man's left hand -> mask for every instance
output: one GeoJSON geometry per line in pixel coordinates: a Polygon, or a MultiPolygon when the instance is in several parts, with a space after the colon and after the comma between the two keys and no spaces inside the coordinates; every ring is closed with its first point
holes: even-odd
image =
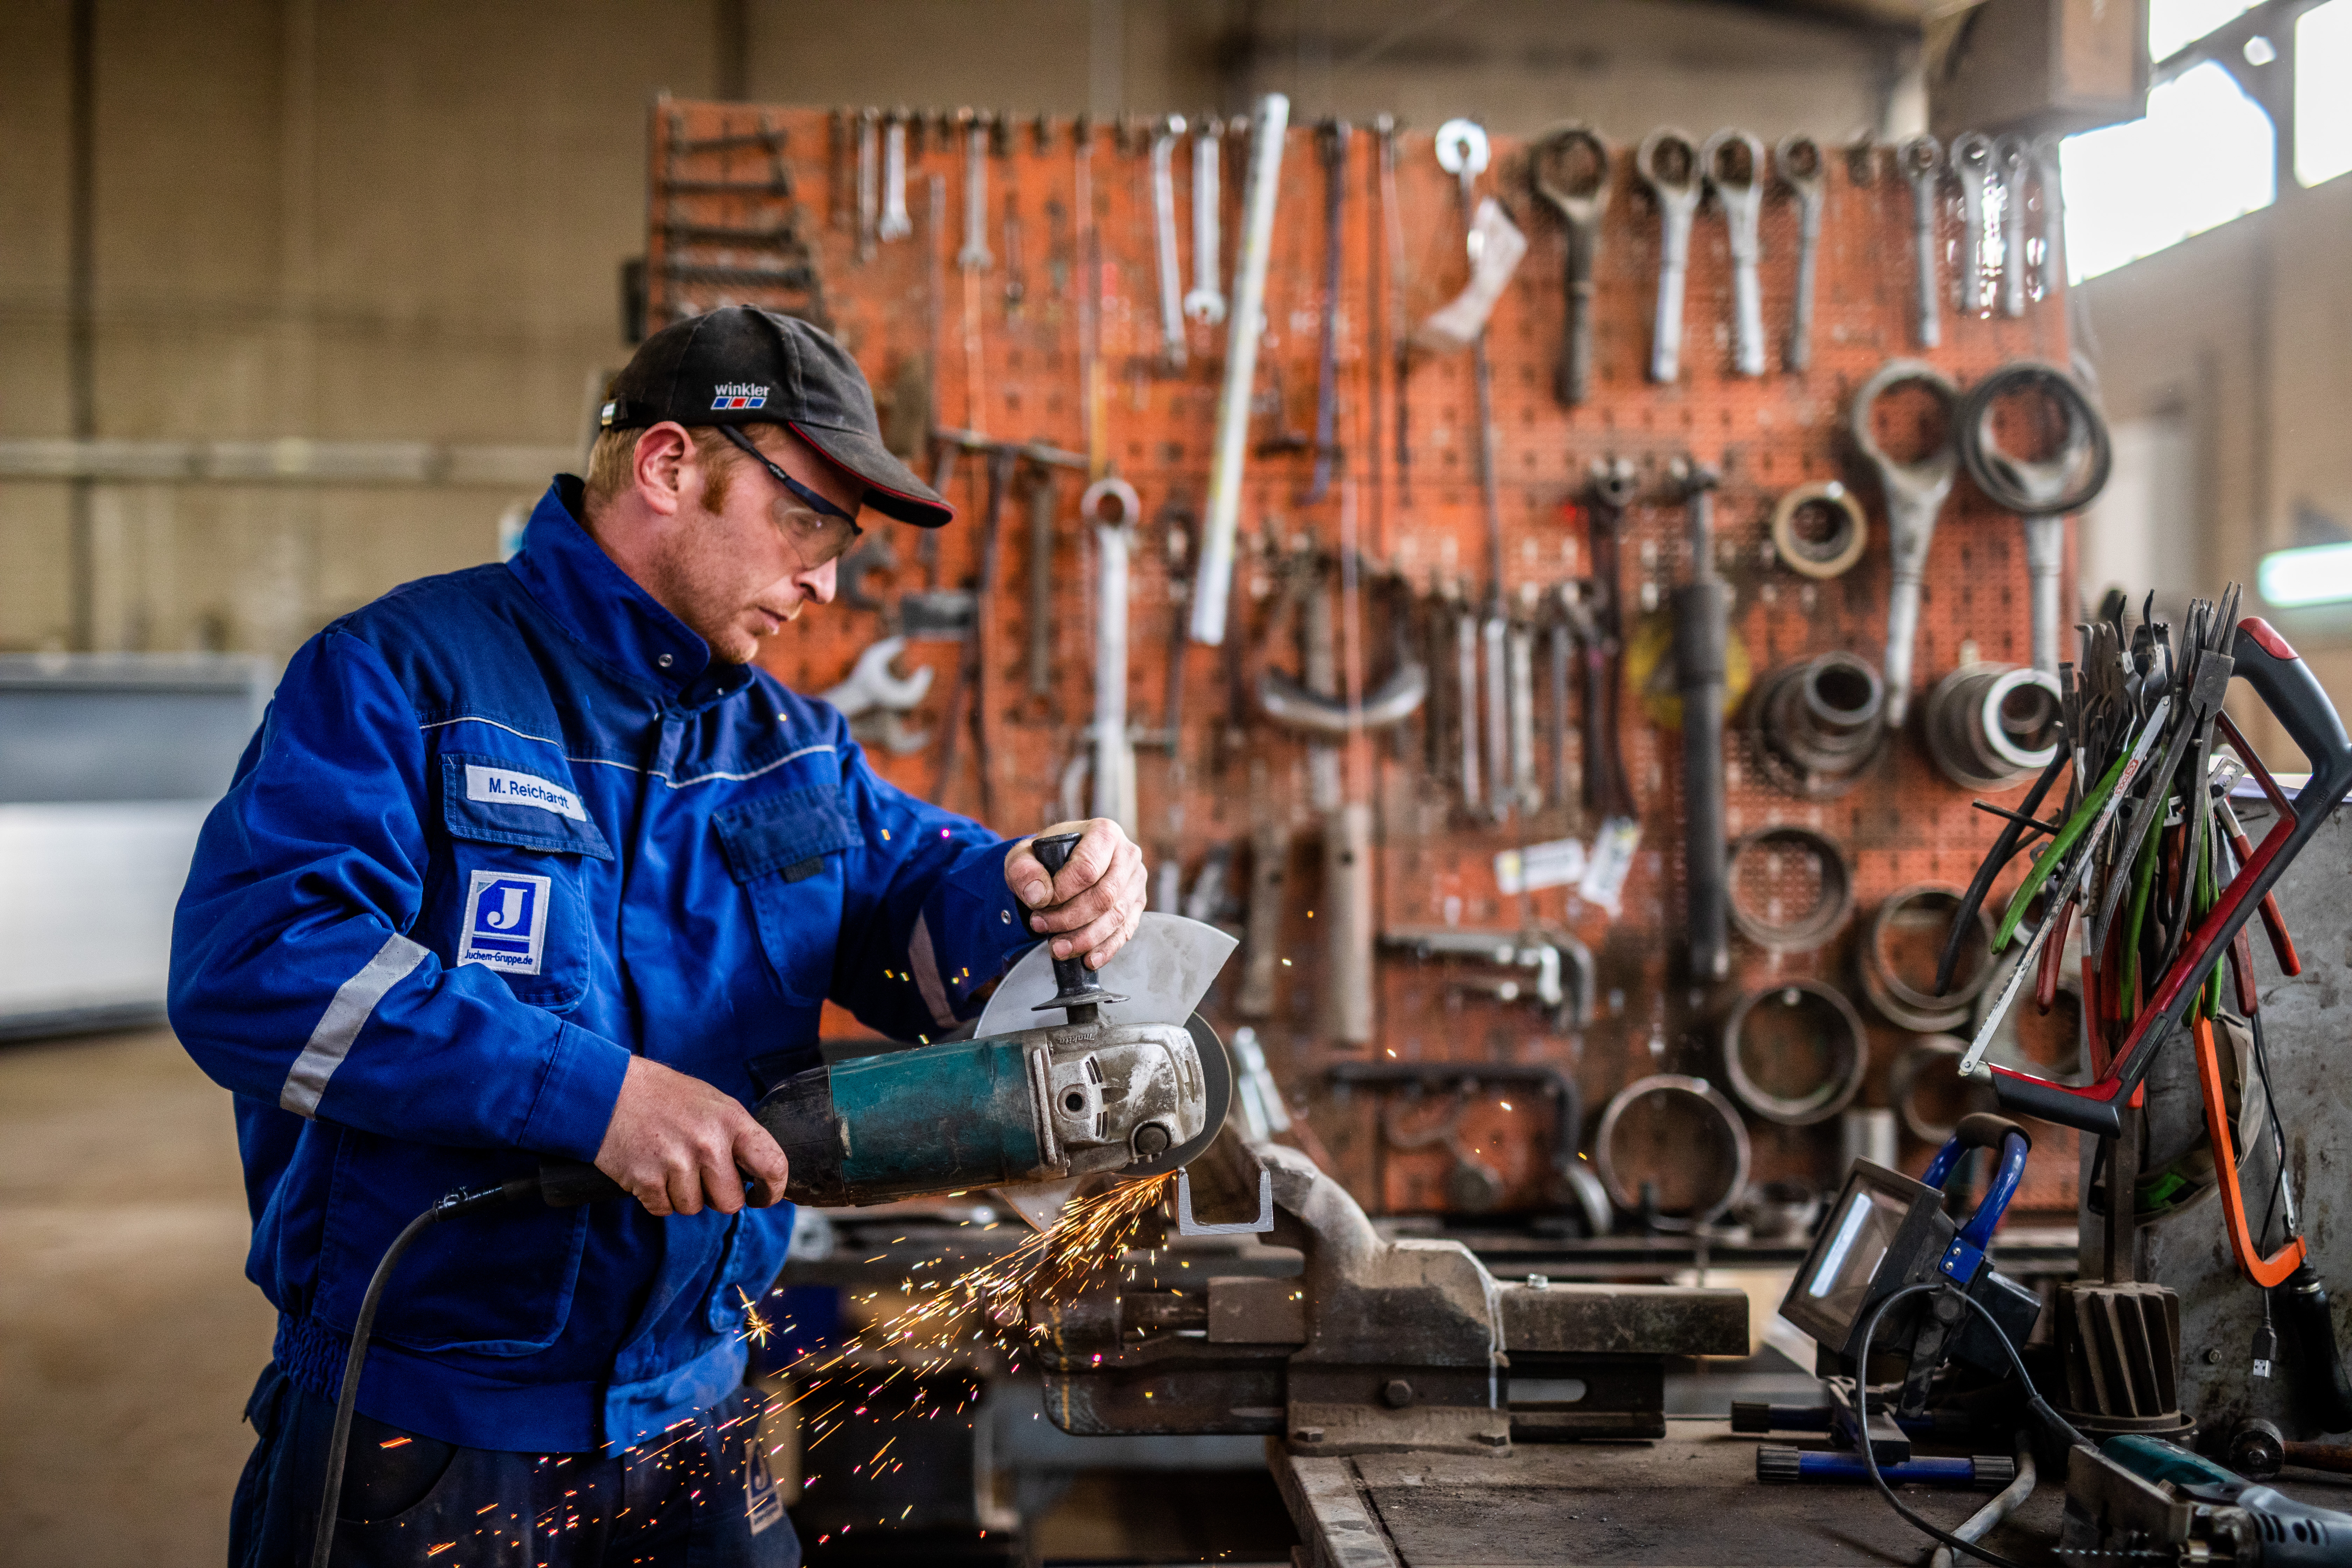
{"type": "Polygon", "coordinates": [[[1089,969],[1099,969],[1132,936],[1146,908],[1148,878],[1141,853],[1114,819],[1098,818],[1055,824],[1016,844],[1005,858],[1005,877],[1008,887],[1029,910],[1029,930],[1047,938],[1054,958],[1083,955],[1089,969]],[[1050,877],[1030,848],[1034,837],[1070,832],[1082,834],[1058,875],[1050,877]]]}

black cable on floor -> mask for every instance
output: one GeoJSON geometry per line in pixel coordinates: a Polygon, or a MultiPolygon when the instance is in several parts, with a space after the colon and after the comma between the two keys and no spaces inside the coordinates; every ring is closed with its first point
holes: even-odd
{"type": "MultiPolygon", "coordinates": [[[[1990,1310],[1948,1279],[1936,1279],[1899,1289],[1878,1302],[1865,1321],[1858,1349],[1856,1366],[1866,1373],[1873,1338],[1886,1311],[1897,1301],[1925,1293],[1948,1290],[1983,1319],[2010,1358],[2033,1415],[2051,1429],[2063,1434],[2073,1446],[2088,1441],[2038,1394],[2017,1348],[1990,1310]]],[[[2021,1564],[1936,1526],[1904,1504],[1883,1478],[1867,1429],[1865,1374],[1854,1379],[1853,1411],[1863,1459],[1873,1483],[1897,1514],[1924,1532],[1947,1545],[2000,1568],[2024,1568],[2021,1564]]]]}

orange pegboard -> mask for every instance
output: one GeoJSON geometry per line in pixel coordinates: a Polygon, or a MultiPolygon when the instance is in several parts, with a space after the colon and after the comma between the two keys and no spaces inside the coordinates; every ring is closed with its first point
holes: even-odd
{"type": "MultiPolygon", "coordinates": [[[[1860,787],[1835,800],[1796,799],[1759,776],[1737,719],[1727,732],[1729,834],[1784,822],[1817,828],[1843,847],[1858,901],[1855,916],[1818,951],[1777,954],[1735,936],[1732,980],[1696,991],[1681,982],[1680,738],[1622,694],[1621,743],[1644,833],[1617,919],[1559,889],[1506,897],[1492,869],[1496,851],[1595,831],[1578,800],[1478,824],[1428,769],[1421,718],[1370,743],[1353,787],[1375,807],[1380,925],[1570,930],[1597,955],[1601,1007],[1591,1027],[1559,1032],[1526,1003],[1465,992],[1442,965],[1381,952],[1375,1041],[1343,1047],[1320,1027],[1319,867],[1304,743],[1237,702],[1267,662],[1296,672],[1283,560],[1300,545],[1334,555],[1350,528],[1367,563],[1360,645],[1368,686],[1387,673],[1394,584],[1423,606],[1433,584],[1486,600],[1486,547],[1470,356],[1417,360],[1400,405],[1391,353],[1400,332],[1460,291],[1468,276],[1455,187],[1423,131],[1397,135],[1393,213],[1382,206],[1379,139],[1359,126],[1348,141],[1336,355],[1339,483],[1308,502],[1324,294],[1327,174],[1315,129],[1292,129],[1285,147],[1227,646],[1185,644],[1192,518],[1202,509],[1227,329],[1189,326],[1181,372],[1161,354],[1147,134],[1097,128],[1018,121],[994,138],[986,165],[988,268],[963,270],[965,163],[961,131],[925,119],[907,152],[910,237],[864,245],[857,224],[857,116],[664,100],[652,112],[647,281],[652,324],[731,301],[794,309],[822,321],[859,357],[895,441],[929,472],[928,424],[1101,456],[1141,494],[1129,612],[1129,714],[1139,733],[1138,839],[1195,875],[1213,846],[1234,844],[1237,887],[1254,824],[1292,828],[1273,1015],[1252,1021],[1351,1187],[1376,1211],[1447,1206],[1445,1140],[1401,1148],[1444,1110],[1368,1087],[1336,1092],[1322,1069],[1343,1059],[1559,1066],[1580,1086],[1586,1127],[1622,1084],[1656,1070],[1722,1079],[1717,1035],[1739,994],[1784,978],[1818,978],[1849,995],[1867,1021],[1872,1068],[1857,1105],[1885,1104],[1886,1069],[1909,1038],[1864,1000],[1856,946],[1882,900],[1912,883],[1965,884],[1992,829],[1931,763],[1916,735],[1928,689],[1963,661],[2027,659],[2027,600],[2020,528],[1960,481],[1942,513],[1927,574],[1910,724],[1860,787]],[[1083,376],[1091,257],[1100,414],[1090,430],[1083,376]],[[1182,711],[1171,751],[1164,738],[1171,652],[1181,659],[1182,711]],[[1402,274],[1391,273],[1389,223],[1401,233],[1402,274]]],[[[1964,386],[2011,358],[2067,361],[2063,300],[2037,297],[2017,320],[1944,303],[1942,347],[1915,347],[1912,195],[1885,147],[1829,155],[1811,364],[1802,374],[1778,368],[1793,289],[1797,208],[1779,189],[1762,205],[1762,300],[1773,368],[1758,379],[1732,374],[1730,253],[1720,208],[1702,207],[1691,244],[1682,377],[1663,386],[1646,379],[1661,226],[1625,147],[1612,148],[1610,203],[1595,271],[1593,395],[1569,410],[1551,393],[1564,307],[1560,227],[1528,190],[1521,144],[1499,138],[1479,191],[1500,197],[1532,245],[1489,323],[1507,601],[1594,570],[1582,487],[1595,458],[1629,458],[1643,476],[1618,553],[1629,635],[1687,575],[1682,505],[1667,499],[1666,465],[1684,455],[1720,469],[1715,528],[1737,636],[1756,675],[1833,647],[1881,659],[1889,576],[1883,504],[1843,435],[1853,391],[1890,356],[1924,356],[1964,386]],[[1768,532],[1774,500],[1802,480],[1852,484],[1870,508],[1870,548],[1846,576],[1816,583],[1778,563],[1768,532]]],[[[988,744],[960,737],[953,776],[937,777],[940,731],[962,651],[954,641],[914,641],[900,664],[939,672],[904,756],[868,742],[884,775],[953,807],[978,812],[984,780],[996,827],[1019,832],[1056,818],[1092,708],[1093,546],[1076,512],[1085,474],[1060,473],[1053,504],[1048,690],[1029,688],[1030,475],[1024,465],[1004,502],[980,689],[988,744]]],[[[969,585],[980,572],[985,463],[961,457],[949,488],[962,515],[927,565],[908,530],[887,539],[896,563],[864,579],[887,604],[911,588],[969,585]]],[[[1493,1089],[1464,1110],[1461,1133],[1502,1178],[1501,1207],[1538,1203],[1551,1131],[1540,1094],[1502,1110],[1493,1089]]],[[[799,689],[823,692],[888,625],[885,613],[836,606],[800,622],[766,661],[799,689]]],[[[1835,1121],[1800,1129],[1751,1121],[1755,1179],[1834,1180],[1835,1121]]],[[[2044,1129],[2019,1208],[2071,1212],[2076,1178],[2072,1134],[2044,1129]]],[[[1229,294],[1249,138],[1238,122],[1222,142],[1223,275],[1229,294]]],[[[1192,283],[1190,139],[1175,154],[1179,246],[1192,283]]],[[[1890,398],[1878,421],[1881,444],[1900,451],[1917,409],[1890,398]]],[[[1211,994],[1212,1019],[1230,1033],[1238,963],[1211,994]]],[[[1948,285],[1960,235],[1956,192],[1938,229],[1948,285]]]]}

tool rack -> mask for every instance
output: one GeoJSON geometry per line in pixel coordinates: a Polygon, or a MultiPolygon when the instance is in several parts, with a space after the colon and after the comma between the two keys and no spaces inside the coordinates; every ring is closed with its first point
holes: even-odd
{"type": "MultiPolygon", "coordinates": [[[[1478,191],[1502,200],[1531,247],[1489,321],[1507,603],[1594,570],[1584,490],[1595,459],[1632,459],[1643,488],[1624,517],[1619,585],[1636,668],[1622,677],[1618,731],[1643,834],[1616,917],[1559,888],[1507,897],[1496,886],[1496,852],[1596,831],[1579,798],[1479,822],[1424,764],[1423,712],[1364,746],[1350,782],[1374,811],[1378,927],[1570,931],[1597,960],[1595,1016],[1580,1028],[1449,982],[1449,964],[1380,947],[1374,1039],[1339,1045],[1320,1019],[1319,879],[1304,742],[1240,707],[1264,665],[1297,671],[1277,574],[1294,546],[1360,550],[1365,587],[1357,643],[1367,691],[1390,669],[1381,585],[1486,598],[1486,546],[1470,355],[1415,359],[1399,400],[1395,346],[1468,277],[1455,180],[1437,166],[1428,126],[1394,134],[1393,206],[1383,203],[1380,137],[1360,125],[1349,135],[1337,321],[1337,473],[1328,497],[1309,504],[1326,260],[1324,132],[1293,127],[1283,155],[1229,629],[1222,648],[1181,643],[1228,329],[1190,326],[1185,369],[1168,369],[1160,340],[1148,122],[1076,129],[1070,121],[1000,120],[986,157],[988,268],[963,271],[965,137],[945,119],[921,118],[907,146],[908,237],[880,242],[860,234],[858,114],[660,100],[651,110],[646,303],[650,327],[728,302],[806,313],[845,342],[876,386],[886,433],[920,472],[935,471],[930,428],[1084,453],[1139,493],[1128,634],[1139,805],[1134,835],[1154,861],[1176,855],[1189,888],[1213,845],[1246,847],[1269,820],[1292,834],[1273,1016],[1236,1017],[1237,961],[1203,1007],[1222,1033],[1251,1022],[1344,1179],[1372,1213],[1445,1211],[1457,1144],[1494,1173],[1496,1211],[1558,1207],[1546,1184],[1559,1142],[1543,1098],[1496,1087],[1398,1105],[1410,1090],[1335,1085],[1327,1069],[1342,1061],[1557,1067],[1580,1089],[1581,1136],[1622,1085],[1659,1071],[1721,1079],[1721,1021],[1748,991],[1783,980],[1820,980],[1852,998],[1866,1026],[1868,1069],[1856,1106],[1884,1106],[1889,1067],[1912,1038],[1864,1001],[1857,947],[1886,895],[1918,883],[1965,884],[1992,829],[1928,759],[1917,733],[1929,689],[1964,662],[2026,663],[2028,600],[2020,524],[1959,481],[1936,531],[1919,626],[1911,722],[1849,795],[1807,801],[1761,778],[1737,712],[1726,733],[1728,834],[1790,823],[1822,832],[1843,848],[1856,910],[1818,948],[1778,952],[1735,935],[1729,980],[1695,988],[1683,976],[1681,736],[1646,710],[1638,646],[1661,642],[1663,605],[1689,573],[1668,465],[1681,456],[1718,468],[1717,565],[1731,587],[1736,679],[1834,648],[1881,660],[1889,578],[1883,501],[1843,433],[1853,392],[1890,357],[1923,357],[1965,387],[2011,359],[2068,362],[2063,286],[2005,319],[1988,279],[1970,310],[1955,303],[1959,193],[1947,186],[1937,226],[1944,292],[1940,347],[1915,342],[1914,198],[1891,146],[1828,147],[1810,369],[1780,369],[1794,285],[1797,206],[1769,186],[1761,216],[1762,310],[1773,353],[1762,377],[1732,374],[1732,266],[1721,208],[1703,205],[1691,239],[1681,378],[1647,380],[1661,224],[1631,164],[1641,128],[1609,127],[1609,199],[1595,269],[1591,396],[1566,409],[1552,390],[1564,313],[1562,228],[1528,187],[1524,143],[1498,136],[1478,191]],[[1844,576],[1817,582],[1776,559],[1769,525],[1776,499],[1804,480],[1851,485],[1869,510],[1869,547],[1844,576]],[[1397,1149],[1383,1115],[1419,1125],[1459,1113],[1451,1138],[1397,1149]],[[1166,735],[1171,648],[1181,648],[1181,721],[1166,735]],[[1092,432],[1084,370],[1098,366],[1092,432]]],[[[994,599],[982,605],[978,692],[990,743],[959,736],[953,776],[935,776],[960,644],[916,638],[899,663],[940,672],[908,728],[930,739],[909,755],[867,752],[886,778],[969,813],[1011,833],[1055,820],[1093,700],[1093,542],[1076,510],[1086,475],[1060,474],[1054,515],[1048,692],[1028,683],[1028,466],[1005,500],[994,599]]],[[[823,692],[894,622],[892,605],[928,575],[910,530],[888,537],[896,565],[863,575],[878,611],[835,605],[778,639],[765,662],[799,690],[823,692]]],[[[1749,1121],[1754,1180],[1835,1188],[1839,1127],[1749,1121]]],[[[988,464],[965,455],[947,490],[961,517],[937,539],[937,586],[978,579],[988,464]]],[[[2020,1213],[2074,1210],[2073,1134],[2041,1127],[2020,1213]]],[[[1245,119],[1220,142],[1227,293],[1249,150],[1245,119]]],[[[1879,442],[1900,450],[1933,410],[1893,396],[1880,405],[1879,442]]],[[[1177,231],[1192,281],[1190,136],[1177,147],[1177,231]]],[[[1663,1189],[1688,1160],[1663,1134],[1654,1153],[1663,1189]]],[[[1807,888],[1744,887],[1801,907],[1807,888]]],[[[1904,1164],[1922,1166],[1934,1145],[1905,1138],[1904,1164]]]]}

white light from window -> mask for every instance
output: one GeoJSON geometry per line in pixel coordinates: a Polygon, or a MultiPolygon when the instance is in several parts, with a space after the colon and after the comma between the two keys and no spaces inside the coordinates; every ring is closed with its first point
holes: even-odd
{"type": "Polygon", "coordinates": [[[2298,17],[2295,37],[2295,176],[2304,186],[2311,186],[2352,171],[2352,0],[2330,0],[2298,17]]]}
{"type": "Polygon", "coordinates": [[[2209,61],[2149,92],[2147,118],[2077,135],[2063,142],[2062,162],[2065,207],[2065,250],[2072,281],[2092,278],[2271,204],[2274,197],[2274,136],[2269,119],[2221,66],[2209,61]]]}
{"type": "Polygon", "coordinates": [[[2296,607],[2352,601],[2352,542],[2284,549],[2263,555],[2258,563],[2257,584],[2263,600],[2276,607],[2296,607]]]}
{"type": "Polygon", "coordinates": [[[2148,0],[2148,41],[2150,60],[2160,61],[2252,8],[2258,0],[2148,0]]]}

